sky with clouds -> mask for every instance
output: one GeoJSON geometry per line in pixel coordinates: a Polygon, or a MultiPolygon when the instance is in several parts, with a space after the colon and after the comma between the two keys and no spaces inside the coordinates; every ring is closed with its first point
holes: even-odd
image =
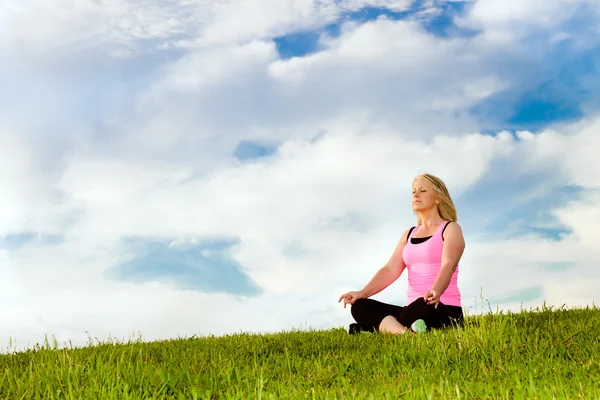
{"type": "MultiPolygon", "coordinates": [[[[515,310],[546,305],[578,307],[595,305],[599,299],[600,168],[596,159],[600,146],[600,3],[590,0],[544,1],[278,0],[177,1],[59,0],[0,3],[0,308],[0,347],[27,348],[54,336],[59,343],[86,344],[90,338],[123,340],[140,335],[146,340],[230,333],[332,328],[349,324],[352,316],[336,301],[343,292],[361,289],[390,256],[402,232],[416,222],[410,206],[410,183],[415,174],[429,171],[445,180],[455,201],[467,244],[459,275],[465,310],[473,314],[486,309],[515,310]]],[[[405,276],[373,298],[398,304],[405,303],[405,276]]]]}

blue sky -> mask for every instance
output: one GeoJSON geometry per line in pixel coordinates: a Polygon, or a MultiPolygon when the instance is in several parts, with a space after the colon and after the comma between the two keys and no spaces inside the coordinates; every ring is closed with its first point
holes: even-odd
{"type": "Polygon", "coordinates": [[[135,253],[135,259],[119,264],[106,272],[112,279],[141,281],[168,280],[178,289],[192,290],[206,292],[221,292],[245,296],[255,296],[261,293],[260,289],[244,272],[238,262],[231,258],[228,249],[240,242],[235,240],[207,240],[201,243],[174,244],[166,241],[157,241],[152,239],[136,238],[129,238],[124,241],[135,253]]]}
{"type": "MultiPolygon", "coordinates": [[[[597,289],[596,224],[600,178],[593,167],[599,146],[600,84],[600,7],[588,0],[542,5],[532,0],[498,3],[491,1],[368,2],[300,5],[284,0],[266,6],[263,1],[179,5],[153,0],[128,13],[124,0],[91,11],[77,6],[78,0],[66,0],[65,7],[39,11],[27,5],[18,10],[0,5],[0,36],[15,39],[0,42],[0,83],[9,90],[0,95],[0,183],[4,204],[0,213],[0,266],[7,304],[0,341],[21,325],[28,341],[39,337],[41,331],[59,334],[64,339],[83,330],[76,320],[101,336],[145,328],[152,337],[202,333],[289,329],[303,323],[325,328],[349,323],[348,314],[334,303],[342,292],[361,289],[391,254],[400,233],[415,223],[408,203],[410,179],[418,172],[433,172],[448,182],[469,247],[460,266],[466,307],[482,291],[493,307],[512,309],[548,303],[590,304],[597,289]],[[25,29],[24,20],[36,22],[40,29],[25,29]],[[265,309],[273,318],[264,322],[265,309]]],[[[402,280],[375,298],[402,304],[405,288],[402,280]]]]}
{"type": "Polygon", "coordinates": [[[273,154],[276,149],[271,145],[265,145],[260,143],[249,141],[241,141],[238,145],[234,153],[234,156],[241,161],[258,159],[273,154]]]}
{"type": "Polygon", "coordinates": [[[62,243],[65,239],[61,235],[53,234],[49,234],[45,235],[33,232],[21,232],[17,233],[11,233],[0,238],[0,249],[15,250],[27,245],[54,245],[62,243]]]}

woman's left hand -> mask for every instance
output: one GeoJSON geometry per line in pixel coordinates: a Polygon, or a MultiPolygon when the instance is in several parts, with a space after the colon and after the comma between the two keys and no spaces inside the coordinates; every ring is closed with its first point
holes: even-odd
{"type": "Polygon", "coordinates": [[[430,289],[429,291],[425,293],[424,298],[428,305],[430,305],[434,304],[436,309],[437,309],[440,299],[441,294],[438,290],[434,289],[430,289]]]}

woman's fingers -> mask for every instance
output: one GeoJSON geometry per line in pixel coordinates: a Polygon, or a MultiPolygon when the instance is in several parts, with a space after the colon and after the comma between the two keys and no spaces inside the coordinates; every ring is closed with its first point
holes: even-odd
{"type": "Polygon", "coordinates": [[[342,301],[343,299],[344,303],[343,301],[344,308],[346,308],[346,304],[350,301],[348,299],[349,293],[345,293],[347,294],[344,294],[339,298],[338,303],[342,301]]]}
{"type": "Polygon", "coordinates": [[[343,295],[339,298],[338,303],[344,300],[344,307],[345,309],[347,304],[353,304],[360,296],[359,297],[359,292],[348,292],[343,295]]]}

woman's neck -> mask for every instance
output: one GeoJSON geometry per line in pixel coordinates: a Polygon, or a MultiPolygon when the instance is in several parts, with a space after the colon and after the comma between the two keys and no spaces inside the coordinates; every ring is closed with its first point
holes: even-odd
{"type": "Polygon", "coordinates": [[[420,222],[421,220],[421,226],[426,229],[430,228],[432,226],[440,225],[443,221],[439,214],[437,209],[432,209],[423,212],[419,212],[420,222]]]}

